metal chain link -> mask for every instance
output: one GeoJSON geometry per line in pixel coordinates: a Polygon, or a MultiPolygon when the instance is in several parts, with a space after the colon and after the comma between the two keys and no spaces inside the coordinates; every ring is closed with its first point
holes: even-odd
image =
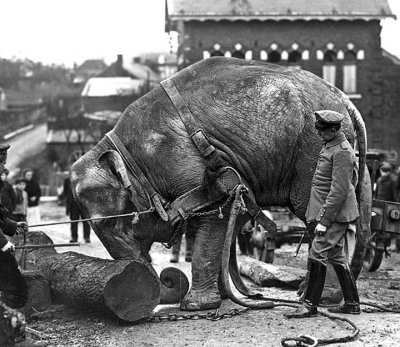
{"type": "Polygon", "coordinates": [[[229,318],[240,315],[250,310],[251,308],[247,307],[243,309],[234,308],[223,314],[219,314],[219,309],[216,309],[215,312],[210,312],[197,314],[178,314],[172,313],[165,315],[153,315],[147,318],[145,322],[152,323],[156,323],[164,321],[169,321],[192,320],[207,319],[205,320],[217,321],[222,319],[229,318]]]}
{"type": "Polygon", "coordinates": [[[223,218],[222,212],[221,212],[223,208],[225,208],[230,201],[234,198],[234,193],[235,189],[234,188],[228,197],[225,202],[216,209],[208,211],[202,212],[193,212],[186,214],[189,216],[187,217],[192,217],[205,216],[217,213],[219,213],[219,215],[222,215],[222,218],[220,216],[221,220],[223,218]]]}

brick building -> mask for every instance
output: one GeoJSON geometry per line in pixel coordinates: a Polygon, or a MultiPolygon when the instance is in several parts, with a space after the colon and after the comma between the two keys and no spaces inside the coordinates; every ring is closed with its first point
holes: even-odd
{"type": "Polygon", "coordinates": [[[382,50],[380,36],[381,29],[380,20],[387,18],[396,18],[392,13],[387,0],[287,0],[277,1],[255,0],[166,0],[166,31],[178,31],[178,60],[180,68],[211,56],[219,55],[247,59],[259,60],[308,70],[340,88],[348,95],[364,117],[368,132],[369,148],[377,148],[400,153],[400,68],[399,59],[382,50]]]}

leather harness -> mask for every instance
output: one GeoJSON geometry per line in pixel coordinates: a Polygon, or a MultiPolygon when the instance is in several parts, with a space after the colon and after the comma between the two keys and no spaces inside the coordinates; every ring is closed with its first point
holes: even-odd
{"type": "MultiPolygon", "coordinates": [[[[195,213],[220,201],[223,198],[212,199],[202,185],[198,186],[182,195],[170,203],[165,203],[165,201],[155,190],[132,156],[128,151],[115,132],[112,130],[106,134],[106,138],[117,151],[120,155],[129,171],[133,175],[146,191],[150,207],[154,206],[163,221],[167,221],[172,222],[178,220],[187,219],[191,214],[195,213]]],[[[210,142],[202,129],[199,129],[191,111],[189,107],[179,92],[171,79],[166,79],[160,83],[169,97],[191,137],[194,144],[206,162],[212,153],[216,151],[215,147],[210,142]]],[[[264,214],[259,206],[250,198],[248,194],[244,194],[243,198],[246,209],[252,219],[256,220],[270,233],[275,234],[276,230],[276,224],[264,214]]]]}

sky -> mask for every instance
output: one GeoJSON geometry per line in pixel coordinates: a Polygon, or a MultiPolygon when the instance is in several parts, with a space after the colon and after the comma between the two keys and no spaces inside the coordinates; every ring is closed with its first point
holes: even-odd
{"type": "MultiPolygon", "coordinates": [[[[169,36],[164,31],[165,5],[163,0],[0,0],[0,57],[9,59],[13,57],[18,58],[28,58],[34,61],[40,61],[46,64],[63,64],[71,68],[74,63],[80,64],[87,59],[103,59],[107,63],[114,62],[118,53],[131,58],[141,52],[168,52],[170,48],[169,36]]],[[[392,11],[397,16],[397,20],[389,19],[382,21],[382,47],[400,58],[400,0],[388,0],[392,11]]]]}

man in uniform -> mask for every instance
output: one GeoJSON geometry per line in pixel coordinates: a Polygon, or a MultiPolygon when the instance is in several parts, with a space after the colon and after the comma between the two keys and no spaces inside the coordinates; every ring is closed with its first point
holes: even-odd
{"type": "MultiPolygon", "coordinates": [[[[24,222],[16,222],[8,218],[8,210],[0,203],[0,292],[2,292],[0,300],[10,307],[18,309],[24,307],[26,303],[28,295],[28,287],[26,282],[18,268],[16,260],[11,253],[16,249],[12,242],[8,241],[4,234],[6,234],[10,236],[24,232],[27,228],[27,224],[24,222]]],[[[0,145],[0,174],[4,171],[7,158],[7,151],[10,146],[8,145],[0,145]]]]}
{"type": "Polygon", "coordinates": [[[315,125],[318,134],[324,142],[313,178],[309,203],[306,214],[307,223],[316,223],[315,234],[308,256],[309,279],[304,296],[303,304],[296,311],[285,315],[289,318],[299,318],[317,316],[317,308],[324,286],[328,259],[330,261],[337,275],[344,297],[344,304],[338,307],[329,309],[330,312],[337,313],[359,314],[360,310],[358,293],[355,281],[349,266],[344,249],[344,244],[346,231],[354,226],[354,222],[359,216],[354,185],[357,181],[357,170],[355,153],[340,128],[344,116],[337,112],[329,110],[315,111],[316,120],[315,125]]]}

